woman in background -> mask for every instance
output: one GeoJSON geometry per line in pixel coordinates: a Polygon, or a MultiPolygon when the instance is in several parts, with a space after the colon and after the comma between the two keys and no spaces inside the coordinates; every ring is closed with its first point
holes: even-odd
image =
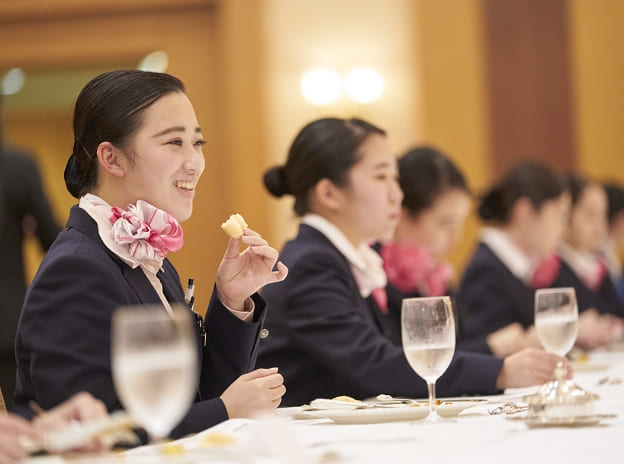
{"type": "MultiPolygon", "coordinates": [[[[383,393],[413,397],[427,396],[426,384],[410,367],[401,348],[384,335],[384,318],[380,311],[387,279],[379,255],[370,248],[369,243],[391,238],[399,219],[403,195],[398,184],[397,162],[390,148],[384,131],[363,120],[328,118],[314,121],[304,127],[291,145],[286,163],[268,170],[263,178],[268,191],[275,196],[294,195],[294,212],[302,218],[297,237],[286,244],[279,257],[289,268],[289,279],[263,289],[263,296],[272,307],[265,323],[271,334],[260,343],[259,366],[278,365],[288,387],[284,400],[285,406],[302,404],[317,398],[330,398],[341,395],[364,398],[383,393]]],[[[541,351],[534,357],[509,357],[504,360],[481,354],[458,351],[445,374],[441,377],[436,387],[441,396],[468,394],[493,394],[508,387],[539,384],[551,378],[554,367],[561,358],[541,351]]]]}
{"type": "MultiPolygon", "coordinates": [[[[102,400],[110,411],[122,408],[116,393],[111,372],[111,317],[117,307],[132,305],[160,305],[169,312],[173,303],[184,303],[184,293],[176,270],[166,256],[169,251],[177,251],[184,243],[180,223],[191,217],[196,185],[206,166],[202,150],[204,140],[193,108],[178,78],[161,73],[126,70],[100,74],[85,86],[76,100],[74,116],[74,147],[64,172],[67,189],[80,202],[70,210],[68,222],[44,258],[26,296],[16,338],[18,369],[15,410],[23,416],[30,417],[29,401],[36,401],[41,407],[51,408],[82,389],[102,400]]],[[[202,430],[231,417],[245,417],[276,408],[285,389],[276,368],[248,372],[254,366],[258,336],[265,313],[265,302],[256,292],[263,285],[284,279],[288,271],[280,262],[273,272],[278,253],[257,233],[247,228],[240,239],[231,239],[217,272],[214,292],[206,313],[206,341],[202,347],[200,329],[196,326],[198,359],[201,367],[195,402],[171,436],[175,437],[202,430]],[[242,243],[248,247],[240,252],[242,243]]]]}
{"type": "Polygon", "coordinates": [[[621,250],[624,250],[624,190],[619,184],[613,183],[605,183],[604,187],[607,194],[608,202],[608,227],[609,231],[607,240],[603,246],[603,252],[609,273],[613,281],[620,299],[624,304],[624,276],[622,263],[620,259],[621,250]]]}
{"type": "Polygon", "coordinates": [[[566,178],[571,198],[571,212],[564,242],[559,246],[558,255],[561,261],[558,275],[549,286],[558,287],[575,287],[579,311],[584,319],[594,319],[596,330],[584,337],[579,338],[579,345],[585,348],[595,348],[606,344],[622,335],[624,311],[624,307],[619,298],[601,252],[608,235],[608,201],[606,193],[602,185],[590,181],[580,175],[572,174],[566,178]]]}
{"type": "MultiPolygon", "coordinates": [[[[471,193],[463,175],[451,159],[441,152],[431,147],[418,147],[407,152],[398,160],[399,182],[404,195],[400,216],[393,240],[381,244],[380,250],[388,280],[388,317],[393,339],[397,344],[401,344],[401,303],[403,298],[447,295],[452,293],[451,282],[454,272],[446,260],[461,238],[463,225],[470,208],[471,193]]],[[[455,310],[459,330],[457,345],[459,349],[489,353],[502,357],[520,350],[528,346],[525,333],[521,325],[515,322],[505,326],[488,335],[469,338],[463,333],[462,316],[455,310]]]]}
{"type": "MultiPolygon", "coordinates": [[[[457,298],[458,305],[465,316],[464,327],[468,337],[486,336],[514,322],[520,323],[527,332],[531,344],[539,344],[534,328],[534,293],[537,288],[551,287],[559,271],[560,263],[555,253],[562,241],[568,221],[570,206],[570,195],[563,179],[547,167],[534,163],[522,163],[513,167],[502,180],[483,197],[479,209],[479,216],[491,225],[483,229],[480,242],[462,278],[457,298]]],[[[577,342],[582,346],[600,327],[594,319],[580,316],[577,342]]]]}

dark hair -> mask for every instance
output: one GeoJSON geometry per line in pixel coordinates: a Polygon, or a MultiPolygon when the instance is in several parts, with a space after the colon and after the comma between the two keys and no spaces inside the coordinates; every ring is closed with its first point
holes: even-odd
{"type": "Polygon", "coordinates": [[[135,70],[120,70],[101,74],[87,83],[80,93],[76,101],[74,111],[74,146],[65,168],[64,176],[67,189],[74,197],[78,198],[91,190],[96,185],[98,164],[96,152],[99,145],[106,141],[118,147],[123,148],[132,134],[137,130],[141,122],[144,110],[164,95],[175,92],[184,92],[184,85],[180,80],[168,74],[135,70]]]}
{"type": "Polygon", "coordinates": [[[504,223],[509,219],[509,215],[516,201],[521,198],[528,198],[535,208],[539,209],[544,203],[559,196],[566,191],[566,185],[563,179],[548,167],[534,162],[526,162],[515,165],[498,184],[493,187],[482,197],[478,210],[479,216],[484,220],[504,223]]]}
{"type": "Polygon", "coordinates": [[[608,215],[609,223],[611,224],[619,213],[624,210],[624,189],[619,185],[615,183],[605,183],[604,188],[607,195],[608,201],[608,215]]]}
{"type": "Polygon", "coordinates": [[[273,196],[280,197],[286,194],[291,194],[295,196],[294,210],[300,217],[309,211],[308,196],[310,190],[322,179],[326,178],[338,186],[343,186],[347,183],[349,169],[359,161],[360,157],[358,149],[371,134],[385,135],[385,131],[365,121],[353,118],[348,120],[336,118],[327,118],[314,121],[308,124],[300,131],[291,145],[285,165],[272,167],[265,172],[263,179],[266,188],[273,196]]]}
{"type": "Polygon", "coordinates": [[[582,176],[578,174],[574,173],[568,173],[565,177],[566,186],[570,194],[572,208],[577,204],[582,195],[585,188],[589,186],[590,184],[589,180],[582,176]]]}
{"type": "Polygon", "coordinates": [[[462,173],[450,159],[443,152],[431,147],[424,146],[411,149],[398,159],[399,183],[404,195],[403,206],[414,216],[431,206],[439,195],[451,189],[460,189],[470,195],[470,190],[462,173]]]}

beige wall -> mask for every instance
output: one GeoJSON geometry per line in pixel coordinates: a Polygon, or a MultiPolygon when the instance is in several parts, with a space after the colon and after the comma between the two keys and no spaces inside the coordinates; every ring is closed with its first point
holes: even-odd
{"type": "Polygon", "coordinates": [[[579,167],[586,173],[599,179],[612,179],[624,183],[624,44],[622,38],[622,26],[624,22],[624,3],[620,0],[572,0],[570,4],[570,22],[572,45],[572,73],[574,88],[576,134],[579,158],[579,167]]]}
{"type": "MultiPolygon", "coordinates": [[[[375,0],[318,0],[310,1],[262,0],[266,51],[265,79],[267,96],[266,118],[267,138],[267,154],[266,166],[285,162],[289,146],[298,131],[308,122],[320,117],[331,116],[347,117],[360,116],[388,130],[391,146],[398,153],[421,138],[420,92],[417,50],[413,38],[414,1],[408,0],[379,1],[375,0]],[[343,72],[355,66],[369,66],[377,68],[386,79],[386,92],[379,101],[369,105],[356,105],[343,99],[327,107],[314,107],[303,101],[299,88],[300,76],[307,68],[328,67],[343,72]]],[[[270,236],[277,245],[294,234],[296,222],[292,212],[292,199],[276,200],[266,194],[270,205],[271,230],[270,236]]]]}

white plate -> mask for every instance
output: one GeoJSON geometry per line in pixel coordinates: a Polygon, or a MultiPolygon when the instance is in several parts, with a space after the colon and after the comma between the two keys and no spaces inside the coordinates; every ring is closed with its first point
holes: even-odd
{"type": "MultiPolygon", "coordinates": [[[[278,410],[278,414],[288,415],[293,418],[300,419],[327,418],[338,424],[362,424],[412,420],[416,420],[425,418],[429,411],[429,407],[425,401],[415,403],[419,405],[402,405],[398,407],[382,407],[363,409],[337,409],[315,410],[303,410],[299,407],[295,408],[279,408],[283,411],[278,410]]],[[[440,400],[443,402],[435,408],[442,417],[451,417],[456,416],[465,409],[485,403],[488,400],[482,399],[460,399],[456,400],[440,400]]]]}
{"type": "Polygon", "coordinates": [[[538,417],[513,417],[508,419],[515,420],[522,420],[530,427],[578,427],[598,425],[602,420],[615,418],[618,416],[614,414],[591,414],[593,415],[575,416],[560,418],[538,417]]]}
{"type": "Polygon", "coordinates": [[[609,365],[605,363],[593,361],[589,360],[590,361],[575,361],[571,363],[575,372],[593,372],[604,371],[608,369],[609,365]]]}

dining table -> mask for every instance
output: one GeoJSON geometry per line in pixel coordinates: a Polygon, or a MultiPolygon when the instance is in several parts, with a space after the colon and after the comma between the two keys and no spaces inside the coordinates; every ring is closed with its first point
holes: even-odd
{"type": "Polygon", "coordinates": [[[405,463],[441,464],[462,462],[486,464],[533,463],[599,464],[624,462],[624,349],[593,351],[582,361],[574,362],[573,381],[582,388],[597,395],[591,414],[576,417],[568,422],[540,423],[527,420],[526,398],[541,386],[519,389],[509,389],[499,395],[477,397],[441,398],[440,410],[446,414],[445,421],[434,423],[426,421],[426,404],[406,404],[395,409],[371,408],[346,410],[303,407],[279,408],[272,414],[252,419],[232,419],[194,435],[175,441],[143,446],[126,451],[98,454],[48,456],[28,459],[28,464],[50,464],[74,462],[105,463],[264,463],[372,463],[376,464],[405,463]]]}

